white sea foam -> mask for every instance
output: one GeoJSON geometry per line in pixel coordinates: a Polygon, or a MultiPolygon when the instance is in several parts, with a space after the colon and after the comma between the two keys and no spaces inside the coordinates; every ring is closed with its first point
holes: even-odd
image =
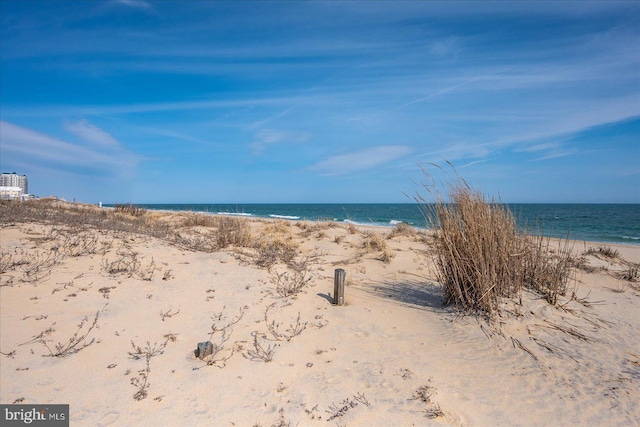
{"type": "Polygon", "coordinates": [[[390,220],[389,223],[391,225],[397,225],[403,223],[403,221],[399,220],[390,220]]]}
{"type": "Polygon", "coordinates": [[[344,219],[343,222],[349,224],[351,224],[359,226],[369,226],[384,227],[388,225],[384,223],[369,222],[365,222],[361,221],[360,222],[351,220],[349,219],[344,219]]]}
{"type": "Polygon", "coordinates": [[[269,214],[269,217],[274,218],[280,219],[295,220],[299,220],[300,218],[299,216],[281,215],[273,214],[269,214]]]}
{"type": "Polygon", "coordinates": [[[218,215],[223,215],[242,216],[254,216],[250,213],[246,213],[230,212],[217,212],[218,215]]]}

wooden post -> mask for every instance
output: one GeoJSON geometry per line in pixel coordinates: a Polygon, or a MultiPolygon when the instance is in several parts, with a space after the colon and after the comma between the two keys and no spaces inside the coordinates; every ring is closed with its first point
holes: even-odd
{"type": "Polygon", "coordinates": [[[334,277],[334,304],[339,306],[344,305],[344,292],[346,275],[346,271],[343,269],[336,269],[334,277]]]}

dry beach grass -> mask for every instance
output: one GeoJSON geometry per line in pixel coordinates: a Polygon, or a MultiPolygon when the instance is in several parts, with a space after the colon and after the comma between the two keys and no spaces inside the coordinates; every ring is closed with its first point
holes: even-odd
{"type": "Polygon", "coordinates": [[[152,212],[125,205],[114,210],[47,199],[1,205],[0,310],[0,402],[5,403],[70,403],[72,425],[178,425],[201,423],[232,426],[381,425],[628,425],[640,424],[640,289],[638,278],[640,247],[536,240],[513,232],[508,212],[498,212],[463,186],[457,205],[460,210],[439,212],[460,225],[460,214],[469,215],[484,233],[490,223],[493,235],[462,235],[453,227],[447,236],[412,229],[403,224],[390,229],[331,223],[249,219],[190,213],[152,212]],[[334,268],[347,270],[346,306],[332,306],[334,268]],[[210,341],[213,352],[201,358],[194,353],[198,343],[210,341]],[[488,297],[487,288],[508,290],[488,297]],[[459,258],[444,257],[455,247],[459,258]],[[489,264],[480,264],[481,254],[488,254],[489,264]],[[466,280],[451,280],[448,273],[466,280]]]}

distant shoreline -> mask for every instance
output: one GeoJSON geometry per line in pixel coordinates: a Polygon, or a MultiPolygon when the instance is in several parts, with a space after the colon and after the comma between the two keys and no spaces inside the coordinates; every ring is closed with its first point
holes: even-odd
{"type": "MultiPolygon", "coordinates": [[[[312,203],[272,204],[266,203],[244,204],[201,204],[132,204],[135,206],[154,211],[181,212],[185,211],[252,218],[278,219],[297,221],[302,220],[318,222],[326,221],[364,226],[392,227],[399,223],[405,223],[417,229],[428,229],[427,222],[423,216],[419,203],[312,203]]],[[[519,226],[535,230],[542,229],[542,234],[557,238],[564,238],[568,235],[571,240],[640,246],[640,204],[596,204],[592,203],[576,204],[567,203],[545,204],[536,203],[518,204],[502,204],[512,210],[519,226]]],[[[104,207],[112,207],[116,204],[105,204],[104,207]]]]}

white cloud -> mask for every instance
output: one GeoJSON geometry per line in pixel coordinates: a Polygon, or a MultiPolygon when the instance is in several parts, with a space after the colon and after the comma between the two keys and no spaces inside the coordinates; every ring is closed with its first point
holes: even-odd
{"type": "Polygon", "coordinates": [[[318,172],[323,175],[342,175],[373,168],[397,159],[406,155],[413,151],[410,147],[399,145],[392,146],[382,146],[374,147],[351,153],[332,156],[313,165],[310,169],[318,172]]]}
{"type": "Polygon", "coordinates": [[[260,141],[266,144],[275,143],[281,141],[285,135],[284,131],[280,131],[271,129],[266,129],[257,133],[256,136],[260,141]]]}
{"type": "Polygon", "coordinates": [[[558,148],[561,144],[560,143],[556,141],[557,142],[550,142],[535,144],[518,150],[518,149],[514,150],[516,151],[535,152],[543,150],[549,150],[558,148]]]}
{"type": "Polygon", "coordinates": [[[115,148],[120,147],[120,143],[112,136],[96,126],[91,124],[85,120],[81,120],[77,122],[65,124],[65,129],[83,140],[99,146],[115,148]]]}
{"type": "Polygon", "coordinates": [[[71,127],[81,135],[85,135],[84,141],[91,144],[76,144],[1,120],[0,125],[0,140],[5,161],[18,162],[39,163],[41,167],[48,167],[71,172],[75,170],[87,170],[114,175],[129,175],[139,160],[135,155],[124,148],[120,143],[98,128],[87,123],[71,127]]]}
{"type": "Polygon", "coordinates": [[[303,143],[307,141],[311,138],[311,134],[308,132],[298,132],[273,129],[263,129],[254,135],[254,141],[251,145],[251,148],[254,155],[261,155],[267,148],[270,145],[281,143],[293,143],[291,144],[303,143]]]}

